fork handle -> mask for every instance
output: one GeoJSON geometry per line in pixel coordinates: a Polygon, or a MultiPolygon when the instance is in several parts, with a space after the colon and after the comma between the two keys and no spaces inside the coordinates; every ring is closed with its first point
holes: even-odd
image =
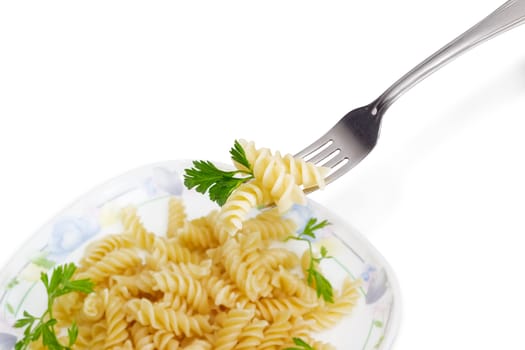
{"type": "Polygon", "coordinates": [[[509,0],[485,18],[436,52],[411,70],[398,80],[390,87],[376,100],[371,104],[373,115],[379,114],[382,115],[388,108],[395,101],[404,93],[428,76],[458,56],[472,48],[492,38],[525,22],[525,0],[509,0]]]}

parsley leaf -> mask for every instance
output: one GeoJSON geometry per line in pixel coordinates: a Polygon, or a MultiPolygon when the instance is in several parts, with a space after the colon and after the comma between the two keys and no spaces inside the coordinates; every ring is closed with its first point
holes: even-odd
{"type": "Polygon", "coordinates": [[[68,344],[70,348],[74,343],[75,343],[78,336],[78,326],[76,322],[73,322],[72,326],[67,330],[68,334],[68,344]]]}
{"type": "Polygon", "coordinates": [[[185,186],[189,189],[195,188],[198,193],[208,194],[211,200],[222,206],[234,190],[241,184],[253,179],[253,174],[251,170],[251,166],[248,161],[244,150],[239,142],[235,141],[234,145],[230,151],[232,159],[248,170],[225,171],[218,168],[210,161],[193,161],[193,167],[185,170],[184,179],[185,186]]]}
{"type": "Polygon", "coordinates": [[[53,304],[58,297],[73,292],[89,293],[93,291],[94,283],[88,279],[72,280],[74,274],[76,270],[75,264],[71,263],[63,265],[57,266],[53,271],[50,278],[47,274],[42,272],[40,280],[44,284],[47,294],[47,310],[39,317],[34,316],[24,310],[23,317],[17,320],[14,325],[15,328],[24,328],[24,337],[15,344],[15,350],[25,350],[29,348],[29,344],[42,338],[42,344],[50,349],[57,350],[70,350],[78,336],[78,327],[75,322],[67,329],[68,337],[68,345],[64,346],[58,341],[57,334],[54,327],[58,321],[53,318],[52,311],[53,304]]]}
{"type": "Polygon", "coordinates": [[[197,192],[205,194],[207,191],[211,200],[216,202],[221,206],[225,203],[227,199],[236,188],[241,184],[249,180],[251,177],[235,177],[240,171],[224,171],[217,168],[214,164],[209,161],[194,161],[193,166],[195,167],[185,170],[184,181],[185,186],[190,189],[195,188],[197,192]]]}
{"type": "Polygon", "coordinates": [[[230,151],[231,158],[233,161],[238,163],[246,168],[246,170],[251,171],[251,166],[248,160],[244,149],[238,140],[234,140],[234,145],[230,151]]]}
{"type": "Polygon", "coordinates": [[[324,246],[320,246],[320,257],[315,257],[310,239],[316,239],[316,231],[330,224],[327,220],[324,220],[319,222],[317,218],[310,218],[302,231],[296,236],[289,236],[287,240],[291,239],[306,242],[309,248],[310,260],[308,268],[306,270],[307,274],[306,278],[308,285],[316,289],[317,295],[318,297],[322,297],[325,301],[332,303],[334,302],[333,295],[333,288],[329,280],[316,268],[322,260],[331,258],[333,257],[328,255],[328,249],[324,246]]]}
{"type": "Polygon", "coordinates": [[[301,234],[304,235],[308,236],[312,238],[316,238],[315,234],[315,230],[316,231],[329,225],[329,223],[326,219],[320,222],[319,223],[317,218],[310,218],[306,225],[301,234]]]}
{"type": "Polygon", "coordinates": [[[323,258],[327,258],[327,256],[328,252],[326,247],[325,246],[321,246],[320,251],[321,257],[323,258]]]}
{"type": "Polygon", "coordinates": [[[332,303],[334,302],[333,295],[333,288],[331,284],[324,276],[324,275],[313,267],[311,267],[307,270],[308,272],[308,280],[310,285],[312,285],[314,281],[315,285],[317,294],[318,297],[322,297],[325,301],[332,303]]]}
{"type": "Polygon", "coordinates": [[[290,347],[283,349],[286,350],[315,350],[313,347],[300,338],[294,337],[292,339],[295,345],[299,346],[297,347],[290,347]]]}

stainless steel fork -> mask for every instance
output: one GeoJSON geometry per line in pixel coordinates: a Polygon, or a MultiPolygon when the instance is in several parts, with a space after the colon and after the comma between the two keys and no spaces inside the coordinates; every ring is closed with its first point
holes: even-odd
{"type": "MultiPolygon", "coordinates": [[[[422,80],[452,60],[475,46],[525,22],[525,0],[510,0],[504,4],[471,28],[419,64],[398,80],[380,96],[370,104],[353,110],[344,116],[337,124],[321,137],[296,155],[308,161],[331,168],[325,183],[330,183],[347,172],[364,159],[375,146],[377,142],[382,118],[387,109],[403,94],[422,80]]],[[[317,188],[310,188],[305,192],[311,192],[317,188]]]]}

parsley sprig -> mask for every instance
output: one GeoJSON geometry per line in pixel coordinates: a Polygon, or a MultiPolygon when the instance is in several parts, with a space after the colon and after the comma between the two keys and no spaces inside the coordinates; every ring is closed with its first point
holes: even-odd
{"type": "Polygon", "coordinates": [[[247,158],[244,150],[241,144],[236,140],[230,151],[231,159],[244,167],[242,170],[228,171],[221,170],[209,161],[203,161],[201,160],[193,162],[193,168],[185,169],[184,180],[185,186],[190,189],[194,188],[200,193],[205,194],[207,191],[211,200],[222,206],[234,190],[241,184],[253,179],[253,174],[252,167],[247,158]]]}
{"type": "Polygon", "coordinates": [[[309,238],[314,239],[316,238],[315,231],[327,226],[329,222],[325,220],[319,222],[317,218],[311,218],[307,223],[303,231],[296,236],[290,236],[286,239],[289,239],[306,242],[308,245],[310,257],[309,265],[306,271],[307,273],[307,282],[310,286],[315,288],[318,297],[322,297],[325,301],[332,303],[334,302],[333,297],[333,288],[330,282],[317,268],[317,267],[322,260],[333,258],[328,255],[327,247],[321,246],[320,251],[320,256],[316,257],[314,256],[312,244],[309,238]]]}
{"type": "Polygon", "coordinates": [[[310,345],[300,338],[294,337],[292,339],[294,343],[297,347],[290,347],[283,349],[286,350],[315,350],[315,348],[310,345]]]}
{"type": "Polygon", "coordinates": [[[77,266],[73,263],[57,266],[53,271],[50,278],[46,273],[42,272],[40,279],[44,285],[47,293],[47,308],[42,315],[38,317],[33,315],[26,311],[23,312],[23,317],[17,320],[14,325],[15,328],[24,328],[24,337],[15,344],[15,350],[24,350],[29,348],[29,344],[42,338],[42,344],[51,350],[70,350],[78,337],[78,327],[75,322],[67,329],[68,341],[67,345],[64,345],[59,342],[55,328],[57,321],[53,316],[52,310],[55,300],[61,296],[73,292],[91,293],[93,290],[94,283],[88,279],[72,280],[77,266]]]}

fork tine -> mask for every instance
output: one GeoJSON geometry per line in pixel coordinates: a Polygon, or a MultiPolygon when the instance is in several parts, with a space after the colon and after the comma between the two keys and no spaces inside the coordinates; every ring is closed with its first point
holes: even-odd
{"type": "MultiPolygon", "coordinates": [[[[329,173],[325,178],[325,184],[329,184],[331,182],[335,180],[344,174],[354,166],[355,164],[352,165],[348,157],[344,157],[340,154],[339,156],[334,157],[327,162],[324,166],[331,168],[329,173]]],[[[318,185],[303,189],[306,195],[307,194],[311,193],[319,189],[318,185]]]]}
{"type": "Polygon", "coordinates": [[[348,158],[346,157],[340,160],[330,168],[334,169],[325,179],[325,183],[327,184],[335,180],[346,173],[347,172],[354,166],[359,162],[353,162],[348,158]]]}
{"type": "Polygon", "coordinates": [[[324,146],[333,141],[331,138],[326,138],[325,135],[317,140],[296,154],[295,153],[295,157],[304,158],[305,158],[309,155],[320,149],[324,146]]]}
{"type": "Polygon", "coordinates": [[[335,157],[340,160],[331,166],[332,170],[325,179],[325,183],[327,184],[335,180],[346,173],[359,163],[365,158],[368,153],[363,153],[359,154],[356,154],[349,157],[335,157]]]}
{"type": "Polygon", "coordinates": [[[339,152],[339,153],[322,164],[323,167],[334,168],[341,162],[348,158],[341,153],[343,152],[339,152]]]}
{"type": "MultiPolygon", "coordinates": [[[[376,101],[368,105],[353,110],[348,113],[341,119],[326,133],[307,147],[296,154],[296,157],[301,158],[305,161],[313,164],[317,166],[323,166],[329,169],[328,173],[324,176],[326,185],[345,174],[364,159],[375,146],[379,135],[379,129],[383,111],[375,111],[376,101]]],[[[310,193],[318,189],[317,185],[303,189],[305,193],[310,193]]]]}
{"type": "Polygon", "coordinates": [[[334,143],[336,142],[333,142],[312,157],[307,159],[307,161],[316,164],[321,163],[321,161],[331,156],[332,155],[337,155],[336,151],[337,152],[340,153],[341,149],[334,143]]]}

